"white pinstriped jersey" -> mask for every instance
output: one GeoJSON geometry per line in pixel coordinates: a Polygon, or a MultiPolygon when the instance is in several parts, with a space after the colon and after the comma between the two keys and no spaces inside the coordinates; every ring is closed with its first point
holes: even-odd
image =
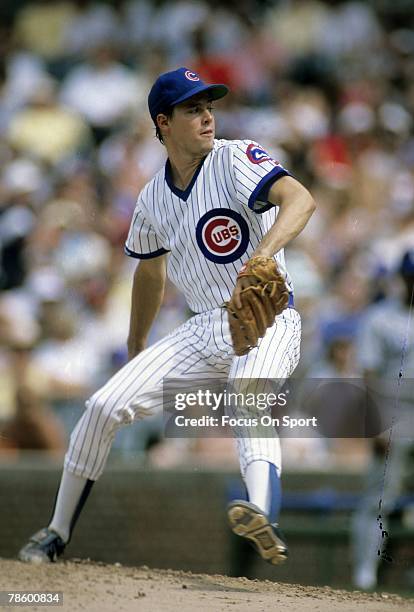
{"type": "MultiPolygon", "coordinates": [[[[184,294],[190,309],[194,312],[203,312],[220,306],[231,297],[238,273],[243,263],[249,259],[263,237],[275,221],[278,209],[267,201],[268,191],[275,180],[289,174],[279,163],[275,161],[255,142],[248,140],[215,140],[213,149],[199,166],[186,190],[182,191],[173,184],[169,161],[143,189],[138,198],[125,247],[126,253],[134,258],[150,258],[169,252],[167,273],[170,279],[184,294]]],[[[293,293],[291,281],[286,270],[283,249],[275,255],[279,268],[284,271],[288,288],[293,293]]]]}

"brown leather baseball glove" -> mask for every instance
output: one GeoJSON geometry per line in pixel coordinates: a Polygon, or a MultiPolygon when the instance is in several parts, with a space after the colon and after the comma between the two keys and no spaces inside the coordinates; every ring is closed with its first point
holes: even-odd
{"type": "Polygon", "coordinates": [[[273,258],[257,256],[251,259],[243,266],[237,278],[236,286],[231,299],[223,305],[228,311],[230,330],[235,354],[239,356],[246,354],[257,345],[259,339],[265,335],[267,329],[274,324],[276,316],[282,312],[288,305],[289,295],[284,279],[273,258]]]}

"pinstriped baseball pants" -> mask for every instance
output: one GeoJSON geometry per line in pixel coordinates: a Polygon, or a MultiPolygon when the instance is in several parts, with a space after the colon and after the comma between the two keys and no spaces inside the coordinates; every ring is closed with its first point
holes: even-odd
{"type": "MultiPolygon", "coordinates": [[[[277,317],[275,325],[269,328],[257,347],[244,356],[236,358],[232,349],[226,310],[219,308],[195,315],[167,336],[142,352],[129,362],[86,402],[86,410],[73,431],[65,460],[65,469],[79,476],[96,481],[102,473],[116,432],[119,428],[162,409],[163,391],[162,381],[166,378],[196,379],[211,378],[215,380],[240,379],[286,379],[292,374],[299,360],[300,351],[301,317],[295,309],[289,308],[277,317]]],[[[280,443],[278,437],[241,437],[236,434],[236,438],[241,471],[243,477],[248,463],[259,459],[274,464],[280,474],[281,468],[280,443]]]]}

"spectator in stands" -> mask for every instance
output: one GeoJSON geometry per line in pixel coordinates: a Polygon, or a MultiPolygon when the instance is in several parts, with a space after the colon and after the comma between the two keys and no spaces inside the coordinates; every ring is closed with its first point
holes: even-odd
{"type": "Polygon", "coordinates": [[[138,77],[134,72],[118,61],[118,54],[113,44],[106,42],[89,50],[88,55],[88,60],[76,66],[69,72],[62,85],[61,96],[61,101],[74,111],[81,114],[92,128],[96,145],[100,143],[116,128],[123,127],[131,112],[139,106],[143,94],[140,90],[138,77]]]}
{"type": "Polygon", "coordinates": [[[58,418],[54,416],[48,405],[47,384],[39,369],[34,365],[32,352],[37,338],[38,330],[35,324],[28,319],[18,319],[15,311],[10,312],[4,300],[1,302],[0,319],[0,343],[2,347],[2,356],[7,358],[0,367],[1,393],[2,401],[8,396],[10,404],[3,417],[0,421],[0,452],[13,452],[21,450],[40,450],[63,453],[66,443],[64,431],[58,418]],[[6,374],[7,378],[2,380],[2,373],[6,374]]]}
{"type": "Polygon", "coordinates": [[[72,2],[65,0],[60,0],[56,2],[53,0],[39,0],[30,2],[23,6],[17,13],[14,28],[14,36],[18,44],[36,55],[49,61],[54,60],[59,58],[67,52],[65,45],[65,32],[75,13],[75,8],[72,2]]]}
{"type": "Polygon", "coordinates": [[[115,44],[121,43],[123,35],[122,27],[119,16],[117,15],[115,7],[92,0],[74,0],[73,3],[74,14],[65,27],[63,40],[65,49],[65,53],[75,59],[81,59],[92,49],[96,48],[101,45],[112,42],[115,44]]]}
{"type": "Polygon", "coordinates": [[[86,151],[90,144],[90,130],[88,125],[79,114],[60,105],[56,98],[56,90],[57,84],[49,78],[42,81],[33,92],[28,106],[17,112],[12,119],[7,134],[8,141],[18,152],[27,155],[51,165],[57,165],[72,156],[86,151]]]}
{"type": "Polygon", "coordinates": [[[27,270],[27,262],[25,256],[25,249],[36,224],[35,207],[39,193],[43,184],[43,177],[41,168],[35,163],[27,159],[22,158],[11,161],[5,165],[1,174],[2,194],[2,201],[0,207],[0,288],[6,290],[21,286],[24,282],[27,270]]]}

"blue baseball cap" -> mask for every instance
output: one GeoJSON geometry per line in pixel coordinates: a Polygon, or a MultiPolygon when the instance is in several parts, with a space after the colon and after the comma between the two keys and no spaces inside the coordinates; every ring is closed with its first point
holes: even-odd
{"type": "Polygon", "coordinates": [[[229,89],[225,84],[207,84],[200,78],[198,74],[184,67],[179,68],[179,69],[165,73],[159,76],[152,87],[148,97],[148,105],[150,114],[152,119],[155,124],[157,115],[197,94],[204,92],[208,92],[212,100],[216,100],[222,98],[228,93],[229,89]]]}

